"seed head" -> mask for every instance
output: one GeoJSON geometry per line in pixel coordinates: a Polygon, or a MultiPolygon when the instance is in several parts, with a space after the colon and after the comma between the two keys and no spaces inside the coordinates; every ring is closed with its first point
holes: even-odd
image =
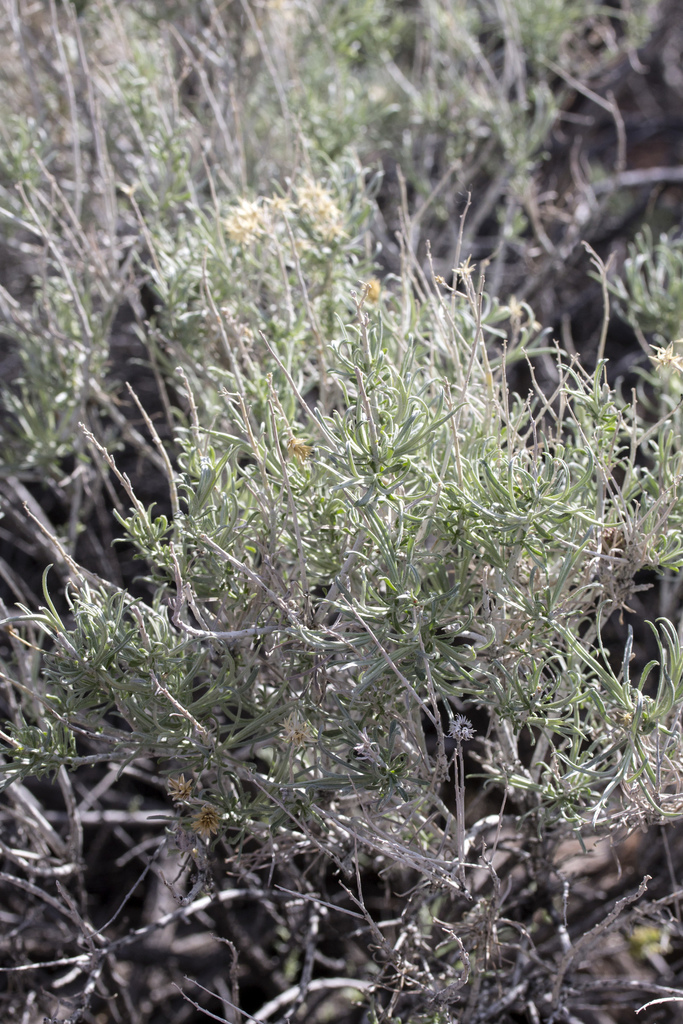
{"type": "Polygon", "coordinates": [[[183,773],[178,777],[168,779],[168,791],[174,802],[183,802],[190,798],[193,784],[191,780],[186,780],[183,773]]]}
{"type": "Polygon", "coordinates": [[[293,747],[298,748],[304,746],[313,736],[313,732],[308,722],[302,722],[296,712],[291,712],[283,722],[283,738],[287,744],[291,744],[293,747]]]}
{"type": "Polygon", "coordinates": [[[469,719],[466,716],[458,714],[451,724],[449,731],[449,736],[455,739],[457,743],[461,743],[465,741],[470,740],[474,737],[476,731],[469,719]]]}
{"type": "Polygon", "coordinates": [[[191,825],[192,830],[199,834],[203,839],[208,840],[211,836],[217,834],[220,823],[221,817],[217,809],[209,804],[205,804],[203,808],[194,816],[191,825]]]}

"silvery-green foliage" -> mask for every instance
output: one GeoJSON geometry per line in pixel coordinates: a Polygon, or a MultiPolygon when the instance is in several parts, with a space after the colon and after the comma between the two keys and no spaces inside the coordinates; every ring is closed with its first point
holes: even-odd
{"type": "MultiPolygon", "coordinates": [[[[591,372],[561,349],[518,289],[545,257],[556,269],[579,245],[575,222],[535,188],[573,75],[595,76],[643,38],[654,4],[633,0],[623,12],[588,0],[302,3],[178,4],[173,32],[154,3],[50,5],[49,22],[33,4],[8,56],[0,160],[0,219],[24,286],[0,294],[15,370],[1,390],[0,494],[34,517],[16,515],[17,545],[48,569],[36,601],[3,562],[18,605],[1,611],[7,642],[0,667],[8,711],[1,733],[3,786],[100,765],[114,775],[144,761],[168,785],[165,823],[205,884],[208,847],[240,856],[246,847],[278,868],[300,856],[306,873],[322,854],[344,880],[354,858],[378,857],[377,873],[420,879],[406,939],[427,1007],[435,977],[446,991],[468,981],[464,940],[432,935],[440,908],[456,906],[472,956],[474,1004],[490,967],[481,923],[499,921],[506,901],[476,840],[519,828],[545,839],[680,818],[683,661],[675,618],[680,612],[683,359],[675,348],[651,348],[652,364],[632,400],[608,384],[604,360],[591,372]],[[630,635],[623,651],[604,649],[605,629],[657,575],[663,579],[651,617],[655,657],[636,669],[630,635]],[[471,825],[464,797],[484,791],[513,810],[471,825]],[[136,554],[123,573],[99,535],[109,529],[136,554]],[[486,224],[499,228],[487,263],[465,257],[486,250],[486,224]],[[472,879],[483,863],[491,871],[472,904],[472,879]],[[508,386],[519,367],[528,372],[529,394],[508,386]],[[480,779],[465,774],[464,748],[477,759],[480,779]],[[82,541],[91,542],[89,568],[79,563],[82,541]],[[147,390],[131,396],[126,378],[147,390]]],[[[658,343],[678,340],[683,312],[680,241],[642,235],[611,288],[622,316],[658,343]]],[[[447,1017],[429,1008],[416,1021],[447,1017]]]]}
{"type": "MultiPolygon", "coordinates": [[[[452,719],[462,705],[484,707],[494,723],[483,765],[488,774],[512,787],[543,821],[608,822],[613,814],[676,815],[680,809],[669,791],[676,774],[683,681],[676,632],[665,620],[659,625],[660,662],[632,681],[627,657],[616,675],[599,643],[605,618],[627,605],[640,570],[677,571],[683,560],[680,538],[680,461],[668,421],[651,430],[605,384],[602,364],[592,376],[558,363],[562,381],[554,408],[540,395],[531,404],[508,394],[496,304],[484,309],[476,291],[447,294],[436,284],[428,303],[415,310],[416,332],[405,338],[395,309],[408,295],[390,296],[373,311],[359,302],[355,320],[338,328],[326,351],[326,377],[315,403],[300,393],[306,381],[291,358],[291,341],[272,339],[265,366],[242,354],[214,402],[212,423],[177,433],[178,462],[169,484],[177,494],[177,511],[171,520],[138,503],[121,521],[155,586],[154,605],[80,581],[71,592],[72,629],[47,610],[39,621],[54,645],[45,665],[47,715],[97,733],[114,758],[130,759],[146,751],[197,777],[227,824],[247,829],[287,808],[294,816],[311,814],[322,792],[376,794],[383,809],[412,802],[426,814],[432,785],[446,760],[441,715],[452,719]],[[523,768],[517,745],[530,733],[539,751],[532,768],[523,768]],[[253,778],[261,795],[254,806],[242,796],[244,779],[253,778]],[[654,696],[642,690],[655,668],[660,679],[654,696]],[[437,751],[429,755],[426,735],[436,729],[437,751]]],[[[19,728],[10,778],[36,769],[40,756],[27,729],[19,728]]],[[[78,763],[78,757],[56,744],[47,764],[78,763]]],[[[544,342],[542,335],[526,344],[529,355],[544,342]]]]}
{"type": "Polygon", "coordinates": [[[663,232],[655,242],[650,228],[646,225],[629,246],[629,254],[624,263],[623,272],[611,284],[611,290],[617,301],[617,308],[633,327],[646,334],[654,335],[656,341],[668,344],[679,339],[683,332],[683,239],[663,232]]]}

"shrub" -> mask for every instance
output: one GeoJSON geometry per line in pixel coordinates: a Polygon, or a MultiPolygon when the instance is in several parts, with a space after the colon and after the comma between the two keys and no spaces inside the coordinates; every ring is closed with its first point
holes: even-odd
{"type": "MultiPolygon", "coordinates": [[[[637,240],[622,280],[593,259],[605,296],[611,287],[651,359],[631,397],[606,375],[605,323],[594,368],[564,350],[508,286],[514,274],[504,252],[573,252],[576,238],[539,218],[533,180],[561,101],[570,56],[586,73],[636,44],[652,5],[633,5],[622,26],[594,3],[493,5],[333,5],[325,25],[311,6],[241,4],[241,18],[225,19],[211,3],[163,22],[153,6],[92,3],[22,15],[8,79],[20,83],[4,161],[2,214],[30,285],[3,294],[19,369],[3,390],[4,476],[31,515],[30,552],[50,558],[39,608],[13,572],[7,574],[18,608],[4,611],[4,788],[18,815],[3,881],[79,928],[87,953],[56,927],[26,947],[48,985],[63,965],[78,979],[68,1021],[88,1020],[116,989],[132,1020],[161,1019],[123,994],[137,946],[162,926],[246,901],[266,931],[261,941],[237,914],[225,930],[262,971],[277,951],[276,990],[257,1018],[323,1012],[351,1014],[348,990],[362,994],[368,1020],[495,1020],[521,1000],[534,1020],[571,1011],[576,972],[592,942],[647,918],[666,949],[667,905],[638,903],[647,881],[579,931],[558,960],[555,939],[568,925],[561,849],[680,818],[683,667],[674,600],[650,625],[657,656],[635,662],[630,630],[623,651],[606,647],[605,628],[660,576],[669,582],[682,564],[680,361],[671,334],[681,277],[677,240],[637,240]],[[162,878],[178,908],[131,929],[116,915],[89,914],[84,876],[87,811],[110,791],[132,799],[121,820],[130,826],[148,796],[157,814],[130,853],[162,878]],[[383,139],[401,140],[405,171],[397,265],[382,272],[375,240],[387,236],[382,175],[368,165],[383,139]],[[488,192],[430,253],[420,247],[421,219],[437,230],[452,218],[463,196],[446,185],[457,167],[458,180],[476,168],[488,192]],[[469,236],[495,214],[501,226],[492,268],[464,258],[469,236]],[[29,788],[45,775],[58,781],[68,818],[59,834],[29,788]],[[449,171],[434,184],[416,158],[437,130],[449,171]],[[411,80],[406,57],[422,40],[428,58],[411,80]],[[126,556],[114,559],[98,538],[104,522],[126,556]],[[518,906],[535,889],[547,921],[518,906]],[[604,34],[599,56],[580,41],[589,28],[604,34]],[[36,496],[53,502],[62,524],[49,521],[36,496]],[[87,797],[78,780],[93,780],[98,796],[87,797]],[[25,47],[45,58],[27,69],[25,47]],[[24,111],[41,107],[35,133],[24,111]],[[527,375],[528,395],[509,386],[527,375]]],[[[231,949],[231,988],[202,994],[196,1009],[239,1020],[238,953],[232,939],[218,936],[231,949]]],[[[25,1012],[60,1013],[54,1001],[35,992],[25,1012]]]]}

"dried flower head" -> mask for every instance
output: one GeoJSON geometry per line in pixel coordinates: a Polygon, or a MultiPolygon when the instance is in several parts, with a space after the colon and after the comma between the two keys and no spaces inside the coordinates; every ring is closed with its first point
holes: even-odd
{"type": "Polygon", "coordinates": [[[466,261],[461,262],[457,267],[453,269],[455,275],[459,275],[464,280],[470,278],[474,273],[476,269],[475,264],[471,262],[471,258],[469,255],[466,261]]]}
{"type": "Polygon", "coordinates": [[[344,235],[342,213],[329,192],[318,183],[311,179],[307,179],[297,188],[297,198],[299,209],[311,222],[316,231],[320,234],[325,241],[331,241],[344,235]]]}
{"type": "Polygon", "coordinates": [[[655,354],[650,357],[657,367],[661,369],[667,368],[672,368],[683,373],[683,354],[677,352],[675,346],[683,342],[683,338],[678,341],[671,342],[666,348],[653,346],[655,354]]]}
{"type": "Polygon", "coordinates": [[[178,777],[168,779],[168,791],[174,802],[183,802],[189,799],[193,786],[192,780],[186,780],[183,773],[178,777]]]}
{"type": "Polygon", "coordinates": [[[234,241],[240,244],[249,244],[257,239],[264,231],[263,210],[258,202],[252,202],[241,198],[224,219],[224,225],[227,235],[234,241]]]}
{"type": "Polygon", "coordinates": [[[513,295],[508,300],[508,308],[511,321],[517,327],[522,325],[524,315],[526,314],[526,319],[524,326],[534,331],[541,330],[541,324],[534,319],[532,309],[525,303],[520,301],[513,295]]]}
{"type": "Polygon", "coordinates": [[[283,722],[283,740],[294,747],[301,747],[313,737],[313,731],[308,722],[302,722],[296,712],[291,712],[283,722]]]}
{"type": "Polygon", "coordinates": [[[300,465],[301,465],[309,458],[313,451],[313,447],[292,436],[288,443],[288,451],[289,455],[294,457],[300,465]]]}
{"type": "Polygon", "coordinates": [[[273,196],[267,200],[269,207],[277,214],[284,215],[291,212],[291,202],[287,197],[281,196],[273,196]]]}
{"type": "Polygon", "coordinates": [[[456,740],[457,744],[465,741],[470,740],[474,737],[476,731],[468,718],[458,713],[451,724],[448,735],[456,740]]]}
{"type": "Polygon", "coordinates": [[[194,815],[191,825],[192,830],[200,835],[203,839],[208,840],[213,835],[217,834],[221,819],[219,812],[215,807],[209,804],[205,804],[199,812],[194,815]]]}

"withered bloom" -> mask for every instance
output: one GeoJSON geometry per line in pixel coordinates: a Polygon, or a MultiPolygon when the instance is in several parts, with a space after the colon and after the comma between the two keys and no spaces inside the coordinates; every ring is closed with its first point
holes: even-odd
{"type": "Polygon", "coordinates": [[[190,798],[193,784],[191,780],[186,780],[183,773],[178,777],[168,779],[168,791],[174,802],[183,802],[190,798]]]}
{"type": "Polygon", "coordinates": [[[288,443],[288,453],[296,459],[301,466],[310,456],[313,450],[313,447],[292,436],[288,443]]]}
{"type": "Polygon", "coordinates": [[[213,835],[217,834],[221,818],[217,809],[210,804],[206,804],[199,812],[195,814],[190,827],[204,839],[207,840],[213,835]]]}

